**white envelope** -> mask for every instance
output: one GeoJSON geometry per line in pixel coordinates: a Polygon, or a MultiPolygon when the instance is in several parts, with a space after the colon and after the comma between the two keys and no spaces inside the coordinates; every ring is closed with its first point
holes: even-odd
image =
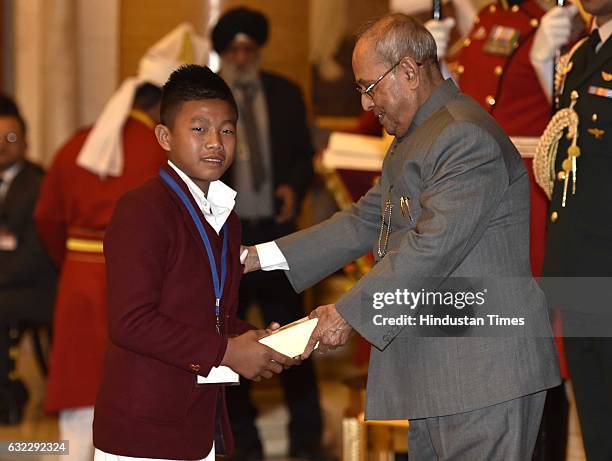
{"type": "Polygon", "coordinates": [[[221,366],[217,367],[213,367],[207,376],[197,375],[197,384],[234,384],[239,383],[239,374],[237,373],[229,367],[225,366],[221,366]]]}
{"type": "Polygon", "coordinates": [[[275,350],[280,353],[289,357],[297,357],[303,353],[307,345],[311,335],[315,328],[318,322],[318,318],[309,319],[307,316],[301,319],[286,325],[275,331],[268,336],[259,340],[259,342],[275,350]]]}

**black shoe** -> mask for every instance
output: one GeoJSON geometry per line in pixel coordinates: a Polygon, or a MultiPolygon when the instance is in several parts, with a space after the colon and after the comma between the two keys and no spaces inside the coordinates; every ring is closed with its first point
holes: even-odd
{"type": "Polygon", "coordinates": [[[263,454],[261,450],[251,450],[241,449],[236,447],[234,452],[228,461],[263,461],[263,454]]]}
{"type": "Polygon", "coordinates": [[[2,394],[6,397],[0,406],[0,424],[16,425],[21,422],[23,415],[23,410],[28,398],[28,391],[21,380],[11,380],[6,386],[2,394]]]}
{"type": "Polygon", "coordinates": [[[297,448],[292,447],[289,454],[290,458],[308,461],[337,461],[337,459],[321,447],[305,448],[297,448]]]}

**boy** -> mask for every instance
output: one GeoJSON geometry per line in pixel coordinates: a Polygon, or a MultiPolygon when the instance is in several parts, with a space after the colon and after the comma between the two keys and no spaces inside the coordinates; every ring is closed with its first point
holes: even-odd
{"type": "Polygon", "coordinates": [[[205,67],[190,65],[175,70],[162,90],[161,123],[155,130],[158,141],[168,155],[168,164],[162,167],[159,176],[124,196],[118,204],[106,233],[104,244],[108,283],[108,320],[110,340],[103,379],[96,403],[93,432],[96,460],[121,460],[131,457],[155,459],[214,460],[214,452],[231,453],[233,442],[225,409],[223,387],[216,385],[196,385],[196,375],[208,375],[212,367],[226,365],[248,379],[268,378],[296,362],[258,343],[265,333],[236,318],[238,286],[242,271],[239,256],[241,238],[239,220],[232,210],[236,193],[218,180],[233,161],[236,142],[237,109],[231,91],[221,78],[205,67]]]}

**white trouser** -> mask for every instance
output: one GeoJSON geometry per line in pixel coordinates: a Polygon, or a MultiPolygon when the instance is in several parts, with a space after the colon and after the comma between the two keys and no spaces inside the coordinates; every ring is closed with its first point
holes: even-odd
{"type": "Polygon", "coordinates": [[[60,439],[69,441],[69,456],[64,461],[92,461],[94,456],[93,445],[92,428],[94,413],[94,406],[82,407],[59,411],[59,425],[60,439]]]}
{"type": "MultiPolygon", "coordinates": [[[[165,460],[157,458],[139,458],[123,456],[114,455],[106,453],[96,448],[94,461],[144,461],[148,460],[155,461],[176,461],[174,460],[165,460]]],[[[199,461],[215,461],[215,454],[214,441],[212,448],[209,454],[205,458],[199,461]]]]}

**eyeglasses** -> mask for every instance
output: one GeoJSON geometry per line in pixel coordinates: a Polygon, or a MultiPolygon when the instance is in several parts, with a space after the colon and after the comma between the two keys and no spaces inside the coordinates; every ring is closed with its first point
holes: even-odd
{"type": "MultiPolygon", "coordinates": [[[[360,95],[366,95],[372,99],[373,99],[373,92],[376,86],[392,71],[399,65],[403,58],[397,61],[394,65],[377,78],[374,82],[369,85],[364,89],[359,86],[356,88],[360,95]]],[[[419,67],[423,64],[419,62],[415,62],[419,67]]]]}
{"type": "Polygon", "coordinates": [[[0,134],[0,141],[5,141],[9,144],[13,144],[19,141],[19,138],[17,134],[13,132],[8,132],[10,133],[0,134]]]}

